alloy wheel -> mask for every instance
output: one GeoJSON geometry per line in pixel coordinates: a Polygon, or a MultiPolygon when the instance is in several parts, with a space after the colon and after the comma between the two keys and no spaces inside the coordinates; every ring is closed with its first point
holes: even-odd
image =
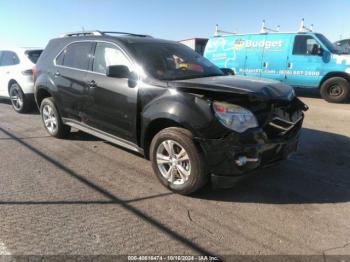
{"type": "Polygon", "coordinates": [[[42,115],[45,126],[50,133],[50,134],[54,134],[57,130],[58,126],[57,118],[53,109],[50,105],[46,104],[43,108],[43,110],[42,115]]]}
{"type": "Polygon", "coordinates": [[[171,140],[166,140],[158,145],[156,159],[158,167],[163,177],[170,183],[176,185],[181,185],[185,183],[189,178],[191,174],[191,164],[189,156],[185,149],[181,145],[175,141],[171,140]]]}
{"type": "Polygon", "coordinates": [[[10,89],[10,96],[11,102],[13,106],[16,110],[21,110],[21,109],[23,106],[23,99],[22,95],[19,90],[19,89],[15,87],[10,89]]]}

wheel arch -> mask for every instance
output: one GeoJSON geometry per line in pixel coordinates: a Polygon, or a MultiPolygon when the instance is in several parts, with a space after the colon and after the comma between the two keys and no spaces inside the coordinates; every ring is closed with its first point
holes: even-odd
{"type": "Polygon", "coordinates": [[[144,134],[142,138],[141,139],[142,146],[144,150],[144,155],[146,159],[149,159],[149,151],[151,143],[155,135],[162,130],[166,128],[173,127],[178,127],[188,129],[180,123],[172,119],[166,118],[158,118],[151,121],[144,130],[144,134]]]}
{"type": "Polygon", "coordinates": [[[14,79],[10,79],[8,83],[8,93],[10,97],[10,87],[14,84],[18,84],[19,85],[18,81],[17,81],[14,79]]]}
{"type": "Polygon", "coordinates": [[[47,89],[42,87],[38,87],[36,92],[35,93],[35,100],[38,107],[39,109],[41,104],[41,103],[44,99],[48,97],[52,97],[52,95],[47,89]]]}
{"type": "Polygon", "coordinates": [[[349,83],[350,85],[350,75],[345,72],[331,72],[327,74],[326,74],[321,81],[319,85],[319,88],[321,88],[321,87],[325,81],[334,77],[340,77],[346,79],[349,83]]]}

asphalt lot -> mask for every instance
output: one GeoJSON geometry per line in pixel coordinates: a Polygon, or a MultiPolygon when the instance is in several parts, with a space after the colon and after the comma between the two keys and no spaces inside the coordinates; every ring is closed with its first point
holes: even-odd
{"type": "Polygon", "coordinates": [[[236,254],[258,255],[263,254],[350,254],[350,104],[330,104],[317,97],[301,97],[310,107],[305,120],[299,152],[289,160],[279,165],[265,170],[234,188],[225,190],[212,190],[209,186],[191,198],[173,194],[162,187],[153,173],[149,162],[136,155],[86,134],[75,131],[67,140],[58,140],[47,136],[37,112],[23,115],[16,114],[8,103],[0,101],[0,254],[28,255],[79,254],[83,255],[110,254],[138,254],[142,255],[193,254],[208,252],[215,255],[236,254]]]}

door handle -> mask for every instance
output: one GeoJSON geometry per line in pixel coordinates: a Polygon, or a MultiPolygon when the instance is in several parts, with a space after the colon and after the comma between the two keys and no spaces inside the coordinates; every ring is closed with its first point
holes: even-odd
{"type": "Polygon", "coordinates": [[[263,62],[263,67],[266,68],[267,68],[267,64],[268,66],[267,62],[263,62]]]}
{"type": "Polygon", "coordinates": [[[56,71],[54,74],[55,77],[57,77],[61,75],[59,71],[56,71]]]}
{"type": "Polygon", "coordinates": [[[293,65],[291,62],[288,62],[288,65],[287,65],[289,69],[291,69],[293,65]]]}
{"type": "Polygon", "coordinates": [[[88,87],[91,89],[98,87],[97,86],[96,82],[93,80],[88,82],[88,87]]]}

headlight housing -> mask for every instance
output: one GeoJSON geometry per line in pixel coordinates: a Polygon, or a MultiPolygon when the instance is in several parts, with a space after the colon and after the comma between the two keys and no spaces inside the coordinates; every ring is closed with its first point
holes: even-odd
{"type": "Polygon", "coordinates": [[[226,127],[239,133],[242,133],[248,129],[258,127],[258,123],[253,113],[250,111],[240,106],[224,102],[220,102],[214,101],[213,104],[213,109],[218,120],[226,127]]]}

